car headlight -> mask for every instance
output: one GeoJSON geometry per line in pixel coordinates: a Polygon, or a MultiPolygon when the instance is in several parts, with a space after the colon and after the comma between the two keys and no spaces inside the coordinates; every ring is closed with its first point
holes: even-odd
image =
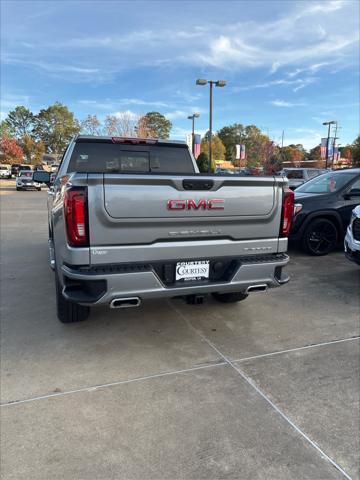
{"type": "Polygon", "coordinates": [[[301,212],[303,205],[299,203],[295,203],[297,204],[294,204],[294,216],[301,212]]]}

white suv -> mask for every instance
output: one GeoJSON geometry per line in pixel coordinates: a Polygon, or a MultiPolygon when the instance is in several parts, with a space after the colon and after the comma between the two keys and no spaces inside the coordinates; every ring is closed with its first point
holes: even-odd
{"type": "Polygon", "coordinates": [[[344,242],[345,256],[350,260],[360,265],[360,205],[357,205],[352,212],[350,223],[348,227],[344,242]]]}
{"type": "Polygon", "coordinates": [[[37,182],[33,181],[33,171],[31,170],[26,170],[24,171],[20,171],[17,178],[16,179],[16,190],[18,191],[20,190],[35,189],[39,191],[41,190],[41,184],[37,182]]]}

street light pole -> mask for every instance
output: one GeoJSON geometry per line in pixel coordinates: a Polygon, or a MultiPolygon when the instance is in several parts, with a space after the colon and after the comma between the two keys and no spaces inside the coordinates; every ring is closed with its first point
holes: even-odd
{"type": "Polygon", "coordinates": [[[211,173],[212,159],[212,97],[213,81],[209,81],[210,86],[210,90],[209,109],[209,156],[208,173],[211,173]]]}
{"type": "Polygon", "coordinates": [[[328,157],[329,149],[330,131],[331,125],[337,123],[334,121],[331,121],[327,122],[323,122],[323,125],[328,125],[328,131],[326,147],[326,160],[325,167],[327,170],[328,166],[328,157]]]}
{"type": "Polygon", "coordinates": [[[336,120],[335,125],[335,131],[333,144],[332,161],[332,169],[333,167],[335,155],[335,149],[336,141],[338,137],[336,136],[337,134],[338,124],[336,120]]]}
{"type": "Polygon", "coordinates": [[[209,156],[208,173],[211,173],[212,157],[212,99],[213,85],[214,83],[216,87],[224,87],[226,84],[226,82],[222,80],[215,81],[211,80],[201,79],[197,79],[195,84],[203,86],[209,83],[210,87],[209,110],[209,156]]]}
{"type": "Polygon", "coordinates": [[[187,118],[192,120],[192,152],[194,156],[195,154],[194,138],[195,132],[195,118],[197,118],[200,116],[199,113],[193,113],[193,114],[187,117],[187,118]]]}

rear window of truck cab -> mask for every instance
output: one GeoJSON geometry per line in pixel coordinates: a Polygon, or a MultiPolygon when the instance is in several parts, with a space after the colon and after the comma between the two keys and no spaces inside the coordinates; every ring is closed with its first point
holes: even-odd
{"type": "Polygon", "coordinates": [[[108,142],[76,142],[71,157],[68,168],[68,172],[91,173],[148,173],[163,174],[170,173],[183,174],[194,174],[194,169],[193,164],[187,146],[183,145],[146,145],[148,144],[133,145],[124,143],[120,144],[108,142]]]}

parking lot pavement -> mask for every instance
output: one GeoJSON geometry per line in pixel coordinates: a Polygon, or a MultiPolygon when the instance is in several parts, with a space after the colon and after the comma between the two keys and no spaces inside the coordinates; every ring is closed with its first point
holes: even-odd
{"type": "Polygon", "coordinates": [[[3,479],[43,479],[178,478],[305,479],[358,478],[359,406],[359,296],[360,279],[358,267],[346,261],[341,252],[322,258],[311,258],[294,251],[288,270],[293,278],[288,285],[265,294],[255,294],[237,305],[222,305],[210,300],[203,306],[190,306],[179,300],[145,302],[142,308],[123,311],[100,309],[93,312],[88,322],[64,326],[56,320],[53,278],[47,264],[46,192],[18,192],[1,182],[1,309],[2,333],[1,363],[2,427],[1,470],[3,479]]]}

